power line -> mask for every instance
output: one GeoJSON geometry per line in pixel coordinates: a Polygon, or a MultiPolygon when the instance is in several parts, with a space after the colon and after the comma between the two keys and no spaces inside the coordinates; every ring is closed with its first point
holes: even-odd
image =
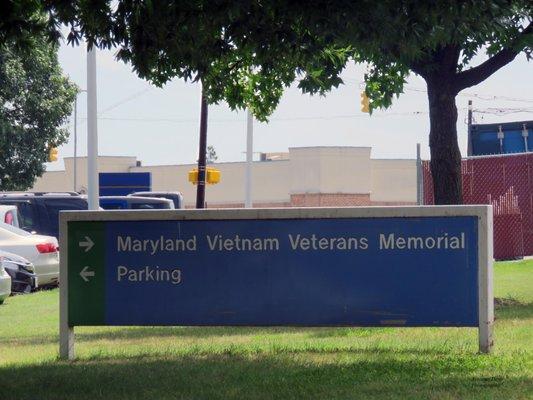
{"type": "Polygon", "coordinates": [[[486,109],[476,109],[472,111],[474,112],[483,114],[504,115],[512,114],[517,113],[531,113],[533,112],[533,108],[488,108],[486,109]]]}
{"type": "Polygon", "coordinates": [[[100,111],[99,111],[98,115],[101,115],[106,113],[112,110],[117,108],[122,105],[132,100],[141,96],[149,91],[153,90],[153,87],[148,87],[129,96],[119,101],[104,109],[100,111]]]}
{"type": "MultiPolygon", "coordinates": [[[[514,102],[533,103],[533,99],[529,98],[521,98],[513,97],[498,95],[492,95],[469,92],[463,93],[459,93],[458,96],[465,97],[470,97],[478,99],[484,101],[491,101],[498,100],[514,102]]],[[[414,92],[427,93],[427,89],[408,85],[404,85],[405,90],[414,92]]],[[[343,81],[350,83],[357,83],[360,89],[365,89],[365,82],[348,79],[343,81]]]]}
{"type": "MultiPolygon", "coordinates": [[[[157,122],[180,123],[193,123],[195,124],[199,121],[195,118],[183,119],[175,118],[130,117],[98,117],[99,120],[118,121],[141,122],[157,122]]],[[[284,117],[272,118],[267,122],[283,122],[313,120],[332,120],[341,119],[364,118],[368,118],[368,115],[348,114],[343,115],[319,116],[284,117]]],[[[371,117],[378,118],[382,118],[396,116],[410,116],[427,115],[428,111],[412,111],[410,112],[405,112],[387,113],[375,114],[371,117]]],[[[243,123],[243,121],[239,119],[211,119],[209,123],[243,123]]],[[[85,120],[87,118],[78,118],[81,120],[85,120]]]]}
{"type": "MultiPolygon", "coordinates": [[[[111,121],[140,122],[160,122],[184,124],[194,124],[198,123],[198,118],[183,118],[161,117],[111,117],[99,116],[98,120],[111,121]]],[[[277,117],[269,119],[267,123],[282,122],[321,120],[326,121],[332,120],[347,119],[369,118],[368,114],[340,114],[338,115],[310,116],[284,117],[277,117]]],[[[483,114],[504,115],[516,113],[533,113],[533,108],[489,108],[481,109],[473,109],[474,113],[483,114]]],[[[408,111],[406,112],[382,112],[371,115],[372,118],[407,117],[429,115],[429,111],[408,111]]],[[[209,123],[243,123],[243,120],[239,119],[228,118],[226,119],[211,119],[209,123]]],[[[78,120],[86,120],[83,117],[78,120]]]]}

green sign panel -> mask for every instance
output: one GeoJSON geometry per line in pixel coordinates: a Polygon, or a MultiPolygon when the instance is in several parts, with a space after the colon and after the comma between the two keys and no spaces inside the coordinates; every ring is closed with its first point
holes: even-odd
{"type": "Polygon", "coordinates": [[[69,316],[68,320],[70,326],[83,325],[103,325],[105,317],[105,241],[104,222],[71,222],[68,226],[68,292],[69,316]]]}

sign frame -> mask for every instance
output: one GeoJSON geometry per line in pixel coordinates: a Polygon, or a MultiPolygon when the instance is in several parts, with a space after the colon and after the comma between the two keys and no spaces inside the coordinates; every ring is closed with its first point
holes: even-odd
{"type": "Polygon", "coordinates": [[[492,205],[462,205],[460,206],[413,206],[391,207],[301,208],[228,209],[171,210],[101,211],[65,211],[60,213],[60,246],[61,250],[60,265],[60,358],[71,360],[75,359],[74,342],[74,326],[70,326],[68,319],[68,223],[76,221],[93,222],[148,221],[227,220],[272,220],[295,219],[397,218],[430,217],[477,217],[478,279],[478,341],[480,353],[490,353],[493,347],[494,301],[493,292],[493,220],[492,205]]]}

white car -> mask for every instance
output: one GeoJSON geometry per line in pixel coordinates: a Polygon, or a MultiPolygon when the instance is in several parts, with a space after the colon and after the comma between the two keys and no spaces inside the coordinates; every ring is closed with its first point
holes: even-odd
{"type": "Polygon", "coordinates": [[[164,198],[172,200],[175,209],[179,209],[184,208],[183,200],[183,196],[180,192],[174,191],[176,192],[169,192],[159,191],[155,192],[145,191],[140,192],[135,192],[127,195],[129,196],[144,197],[164,198]]]}
{"type": "Polygon", "coordinates": [[[59,281],[59,253],[58,242],[56,237],[33,234],[27,232],[23,230],[7,224],[0,222],[0,250],[10,252],[25,258],[33,264],[38,278],[39,286],[57,285],[59,281]]]}
{"type": "Polygon", "coordinates": [[[6,272],[0,261],[0,304],[2,304],[7,297],[10,296],[11,292],[11,279],[10,275],[6,272]]]}

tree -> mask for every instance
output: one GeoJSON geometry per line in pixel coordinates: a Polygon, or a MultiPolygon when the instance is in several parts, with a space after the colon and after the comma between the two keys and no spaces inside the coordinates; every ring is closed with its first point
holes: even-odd
{"type": "Polygon", "coordinates": [[[68,130],[63,126],[72,111],[72,106],[78,88],[63,75],[57,60],[57,48],[43,39],[34,37],[23,49],[6,45],[0,47],[0,155],[0,190],[24,190],[32,186],[36,177],[42,175],[50,147],[56,147],[66,142],[68,138],[68,130]]]}
{"type": "MultiPolygon", "coordinates": [[[[440,2],[436,3],[408,1],[403,3],[401,8],[395,10],[391,2],[379,3],[370,18],[381,16],[383,22],[378,29],[369,30],[358,45],[359,59],[370,62],[370,69],[365,78],[367,85],[366,91],[374,103],[374,107],[388,107],[391,103],[393,95],[400,93],[409,71],[418,74],[426,81],[429,99],[431,166],[436,204],[458,204],[462,202],[461,157],[457,140],[457,110],[455,100],[458,93],[464,89],[478,84],[509,63],[522,51],[530,60],[533,43],[532,11],[533,5],[530,1],[504,1],[440,2]],[[477,66],[472,66],[473,58],[484,51],[487,59],[477,66]]],[[[367,15],[358,19],[363,23],[367,15]]]]}
{"type": "Polygon", "coordinates": [[[86,37],[92,46],[96,32],[100,33],[98,39],[99,45],[109,47],[112,43],[106,35],[112,28],[109,24],[112,4],[107,0],[3,0],[0,16],[0,46],[8,45],[18,49],[27,49],[32,47],[34,38],[44,38],[50,43],[56,43],[62,36],[62,24],[67,24],[72,27],[72,31],[69,35],[69,41],[77,44],[82,35],[86,37]]]}
{"type": "Polygon", "coordinates": [[[437,204],[461,203],[460,153],[457,142],[455,97],[461,90],[479,83],[510,62],[522,51],[530,59],[533,44],[532,25],[533,3],[529,0],[449,0],[422,2],[415,0],[353,1],[309,0],[304,2],[284,0],[241,1],[201,0],[118,1],[115,8],[110,0],[93,1],[90,8],[84,1],[49,0],[45,9],[52,27],[63,21],[71,25],[69,40],[75,43],[83,36],[103,47],[118,46],[117,58],[132,64],[138,75],[158,85],[162,85],[175,77],[191,80],[201,80],[208,102],[214,103],[224,100],[233,108],[249,107],[259,120],[264,120],[274,111],[285,88],[298,78],[302,92],[323,94],[342,83],[339,75],[350,60],[368,63],[369,69],[365,77],[367,94],[371,100],[370,109],[390,106],[394,96],[400,94],[409,72],[420,75],[427,82],[430,119],[431,168],[433,176],[435,200],[437,204]],[[474,58],[485,51],[487,60],[473,67],[474,58]]]}
{"type": "Polygon", "coordinates": [[[4,0],[2,3],[2,13],[0,13],[0,45],[8,44],[20,48],[31,46],[32,40],[36,35],[41,35],[46,32],[50,34],[52,38],[56,38],[59,32],[46,22],[48,21],[44,15],[43,2],[32,0],[4,0]]]}
{"type": "Polygon", "coordinates": [[[214,147],[215,146],[210,145],[208,146],[207,147],[207,164],[212,164],[216,162],[218,158],[218,156],[214,147]]]}

